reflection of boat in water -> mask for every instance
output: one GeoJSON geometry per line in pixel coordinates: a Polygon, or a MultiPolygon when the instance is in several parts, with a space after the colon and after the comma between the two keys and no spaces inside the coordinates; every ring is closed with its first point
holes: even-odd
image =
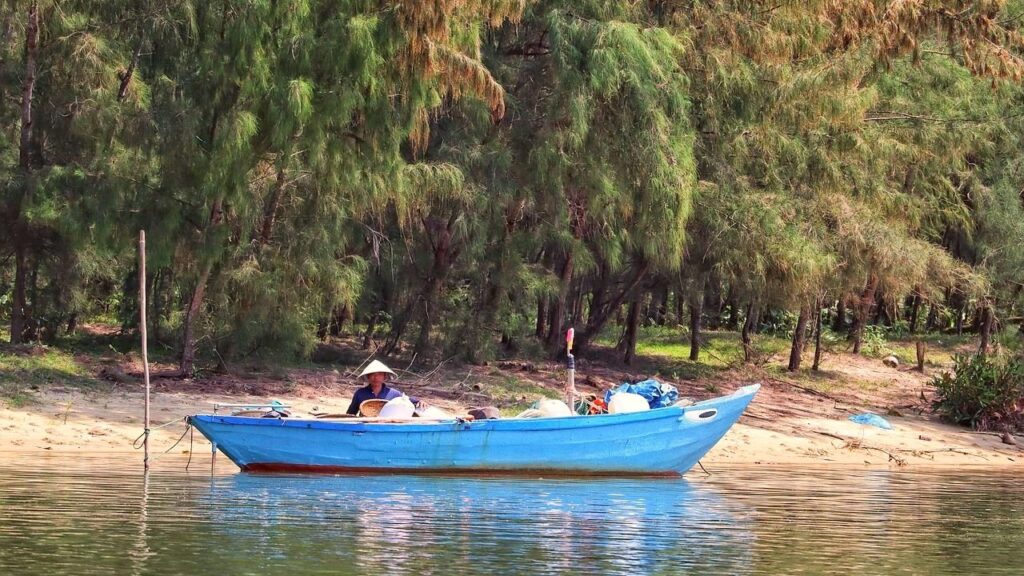
{"type": "Polygon", "coordinates": [[[536,480],[501,478],[459,478],[428,476],[277,476],[240,474],[215,480],[209,496],[201,496],[202,507],[215,521],[205,525],[215,533],[205,535],[223,545],[266,558],[305,558],[326,569],[343,560],[353,574],[374,571],[393,573],[629,573],[743,573],[751,560],[752,520],[743,505],[721,496],[713,488],[678,480],[606,479],[574,480],[536,480]]]}
{"type": "Polygon", "coordinates": [[[203,415],[191,416],[189,421],[244,471],[353,472],[379,471],[398,472],[457,472],[625,475],[680,475],[694,465],[733,425],[759,389],[757,384],[741,388],[734,393],[684,407],[674,406],[633,413],[550,418],[467,421],[459,419],[427,421],[384,422],[370,418],[357,421],[203,415]]]}

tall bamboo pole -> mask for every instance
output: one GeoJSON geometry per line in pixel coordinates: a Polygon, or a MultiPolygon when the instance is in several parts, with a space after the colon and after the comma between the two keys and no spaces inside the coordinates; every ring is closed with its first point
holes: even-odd
{"type": "Polygon", "coordinates": [[[144,438],[144,469],[149,470],[149,444],[150,422],[150,375],[148,359],[146,311],[147,307],[146,292],[146,265],[145,234],[144,230],[140,230],[139,237],[139,300],[141,345],[145,391],[144,438]]]}
{"type": "Polygon", "coordinates": [[[565,392],[566,398],[566,402],[570,410],[575,414],[575,409],[574,404],[576,392],[574,383],[575,377],[575,361],[572,353],[572,349],[574,337],[574,329],[570,328],[567,332],[566,338],[567,348],[567,364],[568,372],[565,392]]]}

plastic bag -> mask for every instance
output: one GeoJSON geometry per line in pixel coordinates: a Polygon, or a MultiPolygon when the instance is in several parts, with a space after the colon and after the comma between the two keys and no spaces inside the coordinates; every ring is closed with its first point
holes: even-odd
{"type": "Polygon", "coordinates": [[[652,409],[670,406],[678,399],[678,392],[676,388],[669,384],[659,382],[653,379],[649,379],[634,384],[626,383],[622,384],[618,387],[606,392],[605,397],[605,402],[610,404],[611,398],[616,394],[622,392],[637,394],[644,397],[652,409]]]}
{"type": "Polygon", "coordinates": [[[887,430],[893,429],[890,423],[879,415],[871,413],[861,413],[849,417],[849,420],[859,424],[874,426],[887,430]]]}

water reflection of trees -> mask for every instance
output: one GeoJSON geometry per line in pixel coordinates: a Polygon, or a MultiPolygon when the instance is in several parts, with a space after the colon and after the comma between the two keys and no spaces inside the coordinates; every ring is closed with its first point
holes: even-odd
{"type": "Polygon", "coordinates": [[[1023,489],[1016,478],[977,474],[929,474],[886,471],[727,470],[689,481],[575,481],[393,477],[302,477],[174,475],[156,472],[143,484],[138,473],[109,473],[99,468],[56,467],[50,470],[0,468],[0,574],[177,574],[192,573],[259,574],[284,570],[294,574],[387,572],[396,574],[503,573],[671,574],[684,573],[749,574],[829,573],[914,574],[1015,573],[1018,551],[1024,547],[1023,489]]]}
{"type": "MultiPolygon", "coordinates": [[[[277,483],[273,495],[274,509],[292,511],[269,516],[277,531],[287,532],[290,540],[318,541],[321,555],[330,549],[347,549],[356,572],[385,569],[392,574],[425,574],[497,570],[534,572],[653,573],[666,569],[736,572],[747,566],[750,532],[740,528],[734,506],[711,489],[696,488],[684,482],[598,481],[531,481],[492,479],[395,477],[303,479],[242,476],[235,478],[229,489],[217,489],[216,499],[247,497],[255,491],[269,496],[264,487],[277,483]],[[352,518],[350,523],[325,522],[329,516],[352,518]],[[680,550],[700,553],[679,554],[680,550]]],[[[222,531],[237,541],[237,526],[225,521],[222,531]]]]}

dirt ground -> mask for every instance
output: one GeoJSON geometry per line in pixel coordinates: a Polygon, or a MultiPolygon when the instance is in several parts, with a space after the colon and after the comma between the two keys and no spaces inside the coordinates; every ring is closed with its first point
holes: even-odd
{"type": "MultiPolygon", "coordinates": [[[[902,366],[893,369],[876,360],[842,353],[829,355],[820,374],[791,377],[779,370],[746,367],[729,370],[698,380],[673,382],[683,396],[698,400],[728,393],[746,383],[761,382],[763,387],[743,418],[702,461],[707,468],[719,464],[859,465],[878,466],[1017,466],[1024,461],[1024,450],[1014,442],[1024,442],[1024,438],[972,431],[942,423],[930,412],[931,390],[928,376],[902,366]],[[883,416],[894,426],[891,430],[857,424],[847,418],[868,410],[883,416]]],[[[89,390],[57,385],[26,391],[33,401],[0,411],[0,451],[88,453],[95,452],[130,453],[143,428],[143,388],[134,374],[141,368],[136,361],[126,360],[114,369],[96,364],[95,371],[115,380],[89,390]]],[[[294,416],[320,412],[344,412],[357,385],[357,366],[289,370],[284,374],[215,375],[195,380],[154,378],[151,411],[154,428],[152,440],[153,452],[208,454],[209,444],[198,434],[174,445],[185,430],[183,419],[188,414],[212,412],[214,403],[240,404],[269,402],[273,398],[290,405],[294,416]]],[[[401,370],[396,386],[405,392],[458,415],[475,406],[496,405],[508,411],[563,388],[565,372],[559,363],[502,362],[484,366],[441,366],[418,373],[401,370]]],[[[579,362],[576,385],[582,394],[598,394],[638,374],[596,362],[579,362]]],[[[155,373],[170,368],[154,366],[155,373]]]]}

